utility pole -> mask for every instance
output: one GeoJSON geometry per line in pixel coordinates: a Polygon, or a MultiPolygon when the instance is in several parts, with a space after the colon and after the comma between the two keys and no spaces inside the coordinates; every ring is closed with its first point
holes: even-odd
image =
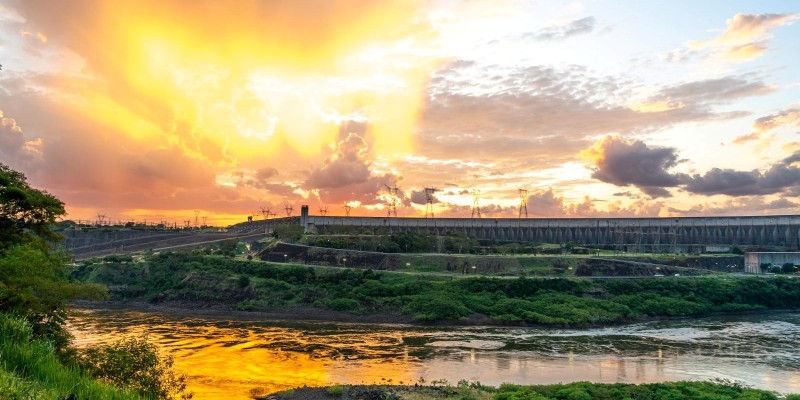
{"type": "Polygon", "coordinates": [[[425,218],[434,218],[434,209],[435,193],[439,189],[429,187],[424,188],[426,200],[426,205],[425,218]]]}
{"type": "Polygon", "coordinates": [[[481,213],[479,201],[480,199],[480,189],[473,188],[472,191],[473,199],[473,203],[471,211],[471,218],[481,218],[481,213]]]}
{"type": "Polygon", "coordinates": [[[528,212],[527,208],[528,198],[528,190],[526,189],[519,189],[519,193],[520,201],[519,209],[518,218],[522,218],[524,213],[524,218],[528,218],[528,212]]]}

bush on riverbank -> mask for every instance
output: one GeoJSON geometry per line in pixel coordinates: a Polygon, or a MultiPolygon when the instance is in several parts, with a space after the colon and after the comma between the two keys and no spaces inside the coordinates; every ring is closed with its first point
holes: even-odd
{"type": "Polygon", "coordinates": [[[110,285],[114,299],[180,303],[193,306],[224,307],[247,311],[286,309],[297,307],[309,307],[355,313],[403,313],[421,321],[449,321],[463,319],[482,314],[502,323],[528,323],[564,326],[573,325],[595,325],[624,322],[643,317],[678,316],[695,316],[709,313],[769,309],[800,308],[800,280],[780,277],[750,278],[715,277],[684,279],[599,280],[569,279],[505,279],[481,277],[455,279],[451,277],[307,267],[237,260],[186,253],[162,253],[136,263],[122,263],[111,260],[87,262],[72,272],[72,277],[84,281],[110,285]]]}

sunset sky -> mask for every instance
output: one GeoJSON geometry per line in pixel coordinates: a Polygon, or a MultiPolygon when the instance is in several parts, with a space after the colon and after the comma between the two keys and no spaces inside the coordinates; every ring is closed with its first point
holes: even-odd
{"type": "Polygon", "coordinates": [[[121,220],[178,221],[194,218],[194,209],[218,225],[241,221],[264,205],[282,213],[283,204],[309,204],[313,214],[324,204],[333,216],[342,214],[345,201],[354,206],[353,215],[385,215],[386,184],[401,187],[400,216],[424,215],[424,186],[438,187],[436,216],[469,217],[473,189],[479,189],[483,216],[516,216],[520,188],[529,189],[528,213],[533,217],[746,215],[800,213],[800,2],[792,1],[410,1],[300,0],[294,1],[0,0],[0,162],[25,173],[31,183],[65,200],[70,219],[95,219],[98,213],[121,220]]]}

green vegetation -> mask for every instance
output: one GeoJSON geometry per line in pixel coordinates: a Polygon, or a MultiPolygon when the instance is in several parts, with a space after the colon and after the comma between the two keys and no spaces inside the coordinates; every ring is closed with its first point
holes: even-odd
{"type": "Polygon", "coordinates": [[[295,307],[310,307],[355,313],[388,313],[408,315],[419,321],[448,321],[466,319],[479,313],[502,323],[518,323],[564,326],[622,323],[644,317],[679,316],[696,316],[716,312],[800,308],[800,280],[777,276],[752,278],[710,277],[686,279],[594,280],[567,278],[545,279],[524,278],[506,279],[472,276],[457,278],[446,276],[310,267],[247,261],[188,253],[162,253],[137,261],[116,262],[109,258],[85,262],[73,271],[72,277],[81,281],[113,285],[113,298],[119,300],[169,301],[194,305],[203,304],[250,311],[289,309],[295,307]]]}
{"type": "MultiPolygon", "coordinates": [[[[69,281],[65,256],[51,248],[51,242],[59,240],[59,236],[51,229],[58,217],[64,215],[64,203],[47,193],[30,187],[23,175],[0,164],[0,399],[53,399],[68,398],[91,399],[157,399],[188,398],[181,377],[176,377],[170,370],[171,362],[169,358],[160,357],[153,347],[134,342],[141,346],[117,346],[114,351],[117,358],[110,357],[108,352],[98,349],[80,350],[71,347],[71,337],[65,327],[68,301],[80,298],[100,299],[106,296],[105,286],[69,281]]],[[[117,262],[127,262],[132,258],[116,257],[117,262]]]]}
{"type": "MultiPolygon", "coordinates": [[[[377,386],[373,385],[333,386],[326,388],[305,388],[277,393],[273,397],[279,400],[297,400],[308,397],[331,400],[346,397],[355,400],[380,399],[415,400],[611,400],[636,399],[657,400],[776,400],[783,398],[772,392],[750,388],[741,384],[724,380],[708,382],[687,381],[646,384],[604,384],[584,382],[547,385],[518,385],[504,384],[497,388],[461,380],[456,387],[450,386],[445,383],[428,386],[377,386]]],[[[797,400],[799,395],[789,395],[785,396],[785,400],[797,400]]]]}
{"type": "Polygon", "coordinates": [[[738,400],[778,400],[777,395],[767,391],[748,388],[740,384],[725,382],[675,382],[637,385],[629,384],[598,384],[586,382],[579,382],[568,384],[527,386],[511,385],[501,385],[492,400],[608,400],[627,399],[680,399],[691,400],[695,399],[738,400]]]}
{"type": "Polygon", "coordinates": [[[146,337],[130,337],[121,339],[110,345],[106,346],[89,348],[81,352],[79,363],[88,374],[119,387],[129,388],[148,398],[157,399],[169,399],[174,397],[182,399],[191,399],[192,395],[186,392],[185,376],[175,374],[172,370],[173,360],[170,356],[164,357],[160,356],[158,349],[154,344],[148,342],[146,337]]]}
{"type": "Polygon", "coordinates": [[[30,323],[22,318],[0,314],[0,398],[41,399],[65,398],[73,394],[81,399],[141,399],[139,395],[131,390],[121,390],[94,379],[76,367],[65,366],[55,352],[51,342],[37,338],[30,323]]]}

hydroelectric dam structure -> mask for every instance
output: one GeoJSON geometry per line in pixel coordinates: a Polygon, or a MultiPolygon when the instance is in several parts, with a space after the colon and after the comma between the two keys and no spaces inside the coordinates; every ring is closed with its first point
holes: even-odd
{"type": "Polygon", "coordinates": [[[640,218],[428,218],[394,217],[330,216],[309,215],[308,206],[301,206],[301,216],[248,222],[236,225],[232,228],[245,231],[268,230],[279,224],[300,224],[306,234],[380,233],[385,234],[404,232],[431,233],[441,235],[459,233],[482,240],[492,240],[500,242],[571,243],[595,247],[612,246],[623,249],[630,248],[657,251],[670,251],[696,249],[700,246],[710,247],[721,246],[750,246],[779,247],[796,250],[800,248],[800,215],[758,216],[670,217],[640,218]]]}

